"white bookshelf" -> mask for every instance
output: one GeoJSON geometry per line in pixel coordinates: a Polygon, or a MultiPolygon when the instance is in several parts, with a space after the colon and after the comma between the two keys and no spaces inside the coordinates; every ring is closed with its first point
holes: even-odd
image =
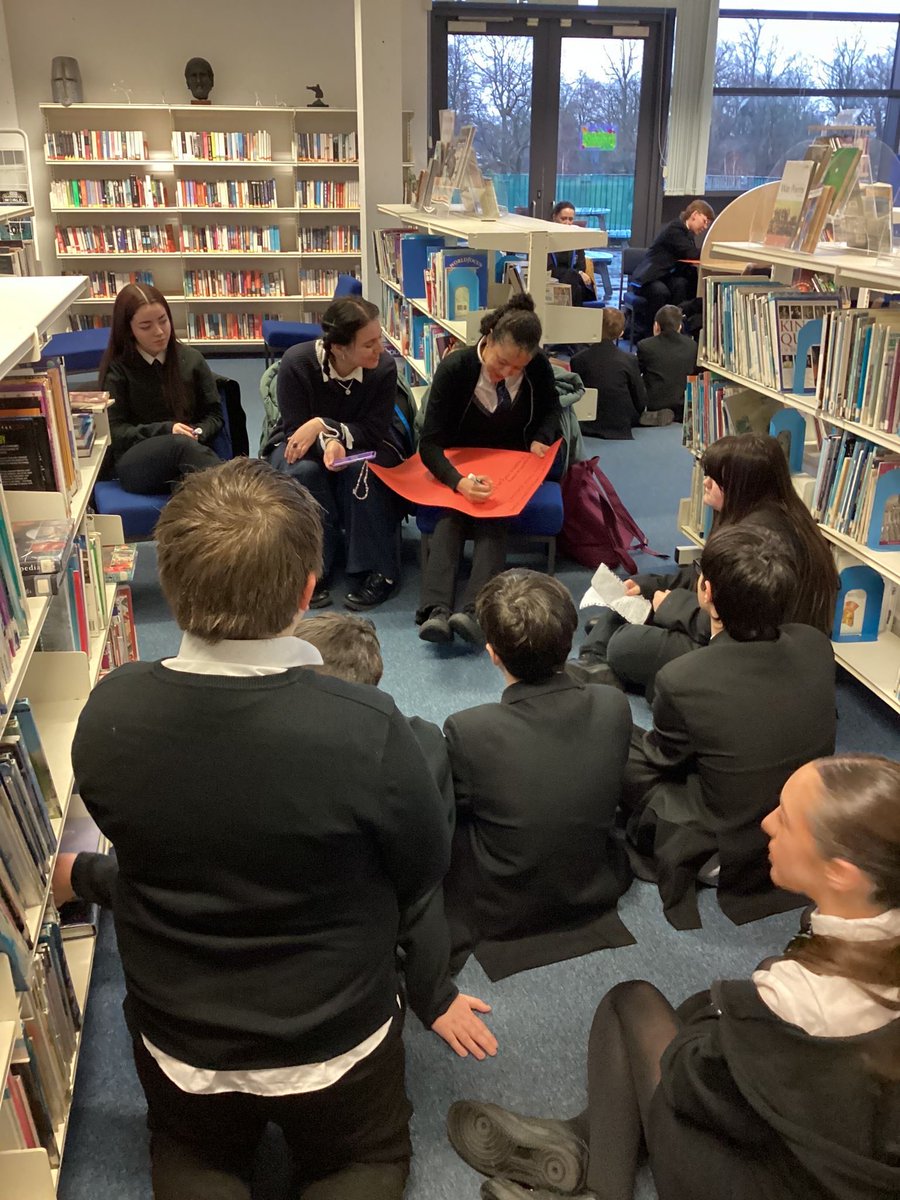
{"type": "MultiPolygon", "coordinates": [[[[714,275],[721,262],[772,264],[774,278],[789,282],[793,269],[802,268],[833,276],[836,286],[868,287],[874,291],[900,292],[900,255],[876,257],[823,244],[812,254],[779,249],[750,242],[715,240],[715,227],[711,230],[710,257],[717,265],[708,269],[714,275]]],[[[895,711],[900,712],[897,690],[900,677],[900,636],[892,622],[875,642],[833,642],[836,661],[895,711]]],[[[808,421],[851,432],[892,452],[900,452],[900,436],[831,415],[817,406],[815,396],[782,392],[725,368],[700,354],[698,367],[803,413],[808,421]]],[[[891,585],[900,586],[900,551],[872,549],[821,522],[819,527],[824,537],[839,551],[873,568],[891,585]]],[[[696,532],[687,521],[691,501],[685,500],[678,515],[682,532],[693,542],[701,544],[696,532]]]]}
{"type": "MultiPolygon", "coordinates": [[[[55,269],[123,272],[152,271],[155,284],[167,295],[179,337],[196,345],[235,348],[260,345],[260,338],[189,338],[188,316],[220,311],[224,317],[243,304],[249,314],[288,320],[304,320],[307,307],[325,305],[332,299],[333,287],[325,295],[303,296],[301,284],[302,272],[315,269],[360,275],[363,248],[314,253],[300,250],[301,230],[339,226],[360,227],[360,206],[318,207],[297,204],[297,183],[318,180],[344,185],[359,180],[359,146],[354,160],[298,159],[295,136],[304,133],[348,134],[357,132],[357,115],[354,109],[334,108],[156,104],[88,104],[69,105],[41,104],[45,131],[142,129],[148,150],[143,159],[49,158],[41,148],[52,181],[115,178],[132,173],[162,179],[169,204],[157,207],[49,205],[56,226],[122,226],[159,224],[171,226],[178,250],[172,251],[59,252],[54,239],[55,269]],[[283,270],[285,283],[284,296],[197,297],[186,294],[184,271],[197,268],[203,260],[213,260],[216,270],[283,270]],[[272,158],[227,161],[173,157],[172,132],[237,132],[260,130],[270,133],[272,158]],[[251,178],[270,181],[275,190],[276,205],[197,206],[175,204],[178,180],[217,181],[231,173],[238,179],[251,178]],[[186,227],[225,225],[278,227],[279,251],[201,251],[182,249],[181,234],[186,227]]],[[[115,298],[89,297],[77,305],[80,318],[108,318],[115,298]]],[[[409,132],[412,113],[403,113],[404,160],[410,160],[409,132]]]]}
{"type": "MultiPolygon", "coordinates": [[[[601,336],[601,314],[597,310],[578,307],[548,305],[545,300],[545,285],[550,279],[546,261],[551,252],[595,248],[606,243],[606,232],[515,215],[484,221],[473,215],[451,213],[444,216],[422,212],[409,205],[378,205],[378,211],[391,219],[392,225],[444,237],[448,246],[459,245],[505,253],[523,253],[528,255],[529,285],[542,326],[544,343],[589,343],[599,341],[601,336]]],[[[470,343],[477,339],[480,314],[471,314],[465,322],[449,320],[431,313],[422,295],[407,294],[392,280],[380,276],[381,283],[403,299],[413,308],[464,342],[470,343]]],[[[420,377],[426,379],[423,361],[403,355],[420,377]]],[[[390,339],[398,350],[396,340],[390,339]]]]}
{"type": "MultiPolygon", "coordinates": [[[[28,598],[29,633],[23,640],[12,662],[12,676],[2,689],[8,710],[19,696],[29,697],[62,813],[51,822],[58,839],[71,812],[85,810],[75,792],[70,750],[80,712],[99,674],[109,624],[92,637],[88,652],[46,652],[36,648],[51,604],[50,596],[28,598]]],[[[4,374],[17,363],[38,357],[45,334],[87,286],[82,276],[0,279],[0,362],[4,374]]],[[[105,414],[98,414],[96,439],[90,457],[78,460],[79,484],[67,507],[61,493],[0,490],[0,517],[4,522],[69,516],[78,528],[84,519],[110,436],[105,414]]],[[[0,1153],[0,1200],[37,1200],[54,1198],[58,1171],[52,1170],[44,1149],[0,1153]]],[[[13,989],[9,961],[0,954],[0,1085],[5,1084],[19,1022],[19,998],[13,989]]],[[[95,938],[87,937],[65,941],[65,952],[78,1001],[83,1013],[88,992],[95,938]]],[[[26,922],[34,943],[50,902],[49,881],[38,903],[26,909],[26,922]]],[[[119,517],[94,517],[94,527],[107,545],[124,541],[119,517]]],[[[69,1114],[55,1132],[62,1153],[69,1114]]],[[[106,585],[107,610],[111,618],[115,584],[106,585]]],[[[71,1071],[74,1076],[82,1034],[78,1035],[71,1071]]],[[[0,733],[9,717],[0,713],[0,733]]],[[[49,864],[48,879],[52,877],[53,862],[49,864]]]]}

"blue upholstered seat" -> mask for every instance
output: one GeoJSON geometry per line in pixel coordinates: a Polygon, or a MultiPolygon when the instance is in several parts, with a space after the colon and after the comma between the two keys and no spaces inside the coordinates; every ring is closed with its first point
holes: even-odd
{"type": "MultiPolygon", "coordinates": [[[[321,324],[272,320],[263,320],[262,330],[265,347],[267,366],[272,358],[297,344],[315,340],[322,336],[321,324]]],[[[334,293],[335,300],[345,295],[362,295],[362,285],[360,280],[353,276],[340,273],[334,293]]]]}
{"type": "Polygon", "coordinates": [[[59,333],[51,337],[42,352],[45,358],[58,357],[63,359],[67,372],[95,371],[99,369],[100,363],[109,341],[110,328],[99,328],[59,333]]]}
{"type": "MultiPolygon", "coordinates": [[[[556,538],[563,525],[563,508],[561,486],[556,482],[544,482],[518,516],[508,521],[510,537],[528,541],[545,543],[548,557],[547,570],[552,574],[555,569],[556,538]]],[[[428,553],[428,541],[445,509],[419,506],[416,517],[416,524],[422,536],[423,570],[428,553]]]]}

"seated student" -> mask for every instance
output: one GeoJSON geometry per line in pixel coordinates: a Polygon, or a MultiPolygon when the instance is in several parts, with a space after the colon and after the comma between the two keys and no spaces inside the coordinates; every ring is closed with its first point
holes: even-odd
{"type": "MultiPolygon", "coordinates": [[[[440,482],[476,504],[488,500],[494,487],[491,479],[462,475],[446,457],[445,450],[461,446],[527,451],[543,459],[560,433],[561,410],[552,367],[540,348],[542,329],[530,295],[519,295],[483,316],[479,343],[447,355],[438,365],[431,387],[418,449],[423,463],[440,482]]],[[[415,617],[421,640],[447,644],[456,635],[473,645],[482,647],[485,639],[474,614],[475,600],[482,585],[504,568],[506,555],[507,521],[500,519],[478,519],[447,508],[435,528],[422,581],[420,606],[415,617]],[[455,611],[457,578],[463,547],[469,537],[473,543],[472,568],[459,611],[455,611]]],[[[562,470],[562,457],[550,471],[562,470]]]]}
{"type": "Polygon", "coordinates": [[[711,623],[710,645],[667,664],[657,675],[651,730],[634,732],[622,798],[629,842],[657,878],[667,917],[676,928],[699,927],[694,880],[713,854],[719,855],[718,897],[721,908],[737,924],[795,906],[797,899],[771,891],[759,821],[774,803],[788,775],[801,764],[833,752],[835,737],[835,667],[830,639],[810,626],[783,623],[798,579],[782,540],[769,530],[744,526],[722,529],[710,538],[699,561],[698,598],[711,623]]]}
{"type": "MultiPolygon", "coordinates": [[[[761,526],[778,534],[788,548],[799,581],[787,610],[786,621],[811,625],[830,636],[834,618],[838,579],[830,548],[794,488],[784,452],[774,436],[746,434],[724,436],[707,448],[702,459],[704,478],[703,503],[714,511],[712,531],[739,525],[761,526]]],[[[577,660],[567,666],[576,679],[644,690],[651,700],[656,673],[671,660],[709,642],[709,618],[698,602],[693,568],[687,565],[674,574],[641,574],[626,582],[626,590],[651,600],[654,609],[647,625],[628,624],[609,608],[591,621],[577,660]]]]}
{"type": "Polygon", "coordinates": [[[268,1120],[281,1127],[308,1195],[369,1195],[400,1200],[409,1171],[410,1148],[395,953],[399,914],[436,888],[448,868],[450,837],[440,795],[409,726],[388,695],[310,671],[319,652],[293,635],[313,592],[321,564],[322,531],[318,507],[307,490],[259,460],[240,459],[188,476],[166,507],[156,528],[160,582],[184,634],[178,654],[162,661],[129,663],[108,674],[89,695],[75,733],[71,755],[79,795],[119,857],[113,911],[126,986],[125,1010],[138,1075],[147,1098],[154,1195],[159,1200],[249,1199],[253,1160],[268,1120]]]}
{"type": "Polygon", "coordinates": [[[578,686],[562,671],[578,620],[571,596],[559,581],[540,572],[512,570],[495,577],[479,593],[476,612],[487,638],[487,651],[507,684],[500,700],[449,716],[445,728],[457,802],[457,823],[450,871],[445,881],[445,904],[454,944],[454,964],[461,965],[471,948],[492,978],[632,940],[615,913],[617,900],[631,880],[621,847],[611,836],[632,725],[628,704],[617,690],[578,686]]]}
{"type": "Polygon", "coordinates": [[[631,354],[619,349],[616,343],[624,331],[624,315],[616,308],[605,308],[602,312],[602,340],[583,349],[571,359],[571,370],[581,378],[585,386],[598,389],[598,406],[595,420],[581,425],[585,434],[611,440],[632,440],[632,428],[640,423],[640,419],[647,406],[647,398],[637,359],[631,354]]]}
{"type": "Polygon", "coordinates": [[[802,766],[784,785],[779,807],[763,821],[774,883],[809,896],[814,902],[806,931],[744,981],[719,981],[675,1010],[655,987],[643,980],[617,984],[596,1009],[587,1049],[587,1108],[568,1122],[523,1117],[490,1104],[462,1100],[450,1107],[448,1130],[452,1144],[470,1166],[493,1177],[482,1189],[483,1200],[559,1200],[561,1195],[586,1200],[632,1200],[642,1148],[647,1151],[658,1200],[888,1200],[900,1194],[900,965],[900,764],[873,755],[843,755],[802,766]]]}
{"type": "Polygon", "coordinates": [[[653,336],[640,341],[635,349],[647,394],[647,410],[641,418],[641,425],[668,424],[670,419],[663,414],[671,412],[678,421],[682,420],[687,377],[696,372],[697,344],[693,339],[681,333],[683,315],[681,309],[674,305],[664,305],[657,312],[653,327],[653,336]]]}
{"type": "MultiPolygon", "coordinates": [[[[572,306],[582,306],[587,301],[596,299],[594,280],[588,272],[584,249],[552,252],[548,255],[548,269],[552,279],[570,286],[572,290],[572,306]]],[[[550,216],[553,222],[571,226],[575,224],[576,216],[574,205],[570,201],[562,200],[554,204],[550,216]]]]}
{"type": "Polygon", "coordinates": [[[632,281],[640,286],[640,295],[644,302],[639,312],[644,329],[648,334],[660,306],[670,304],[677,305],[694,297],[697,291],[697,269],[692,260],[699,258],[701,237],[707,230],[715,215],[710,205],[701,199],[693,199],[677,217],[663,228],[649,247],[643,260],[632,273],[632,281]]]}

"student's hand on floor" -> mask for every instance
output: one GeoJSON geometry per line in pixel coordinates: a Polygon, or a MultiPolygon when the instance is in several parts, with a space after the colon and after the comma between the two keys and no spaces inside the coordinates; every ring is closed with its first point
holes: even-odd
{"type": "Polygon", "coordinates": [[[296,429],[285,444],[285,460],[289,465],[304,458],[309,449],[319,434],[324,432],[324,426],[322,420],[316,417],[308,421],[296,429]]]}
{"type": "Polygon", "coordinates": [[[533,440],[529,448],[531,453],[540,458],[544,458],[550,449],[550,446],[533,440]]]}
{"type": "Polygon", "coordinates": [[[654,593],[652,603],[653,611],[656,612],[664,601],[670,594],[670,590],[659,590],[654,593]]]}
{"type": "Polygon", "coordinates": [[[183,423],[177,422],[173,424],[172,433],[176,435],[187,436],[193,439],[197,439],[193,427],[183,423]]]}
{"type": "Polygon", "coordinates": [[[54,902],[57,907],[74,899],[76,895],[72,887],[71,880],[72,868],[76,857],[76,853],[60,853],[57,857],[53,873],[51,887],[54,902]]]}
{"type": "Polygon", "coordinates": [[[640,588],[634,580],[629,579],[624,582],[624,594],[627,596],[633,596],[640,595],[640,588]]]}
{"type": "Polygon", "coordinates": [[[496,1056],[498,1045],[496,1038],[475,1012],[486,1013],[491,1012],[491,1006],[478,998],[464,994],[458,994],[445,1013],[436,1019],[431,1028],[461,1057],[467,1057],[470,1052],[479,1062],[487,1056],[496,1056]]]}
{"type": "Polygon", "coordinates": [[[493,492],[493,481],[486,477],[480,477],[477,481],[464,476],[457,485],[456,491],[465,498],[474,503],[480,503],[486,501],[493,492]]]}
{"type": "Polygon", "coordinates": [[[346,457],[346,450],[342,443],[335,439],[326,442],[323,457],[323,461],[326,469],[332,469],[335,462],[346,457]]]}

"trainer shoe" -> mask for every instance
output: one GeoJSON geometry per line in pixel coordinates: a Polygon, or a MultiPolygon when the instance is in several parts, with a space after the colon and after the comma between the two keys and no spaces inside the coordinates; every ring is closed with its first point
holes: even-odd
{"type": "Polygon", "coordinates": [[[450,643],[453,639],[453,631],[450,624],[450,609],[442,606],[435,606],[431,610],[427,618],[420,624],[418,637],[423,641],[440,644],[450,643]]]}
{"type": "Polygon", "coordinates": [[[545,1187],[566,1194],[576,1193],[583,1186],[588,1156],[587,1147],[566,1122],[523,1117],[491,1104],[472,1101],[458,1101],[451,1105],[447,1120],[448,1137],[455,1150],[466,1163],[483,1174],[517,1182],[535,1188],[545,1187]]]}
{"type": "Polygon", "coordinates": [[[663,408],[658,410],[645,410],[641,415],[638,423],[642,426],[666,426],[674,422],[674,411],[667,408],[663,408]]]}
{"type": "Polygon", "coordinates": [[[454,633],[467,642],[482,649],[486,643],[485,635],[479,623],[470,609],[454,613],[449,618],[450,626],[454,633]]]}
{"type": "Polygon", "coordinates": [[[583,657],[567,661],[564,668],[569,677],[579,683],[611,686],[625,692],[625,686],[607,662],[594,658],[583,657]]]}

